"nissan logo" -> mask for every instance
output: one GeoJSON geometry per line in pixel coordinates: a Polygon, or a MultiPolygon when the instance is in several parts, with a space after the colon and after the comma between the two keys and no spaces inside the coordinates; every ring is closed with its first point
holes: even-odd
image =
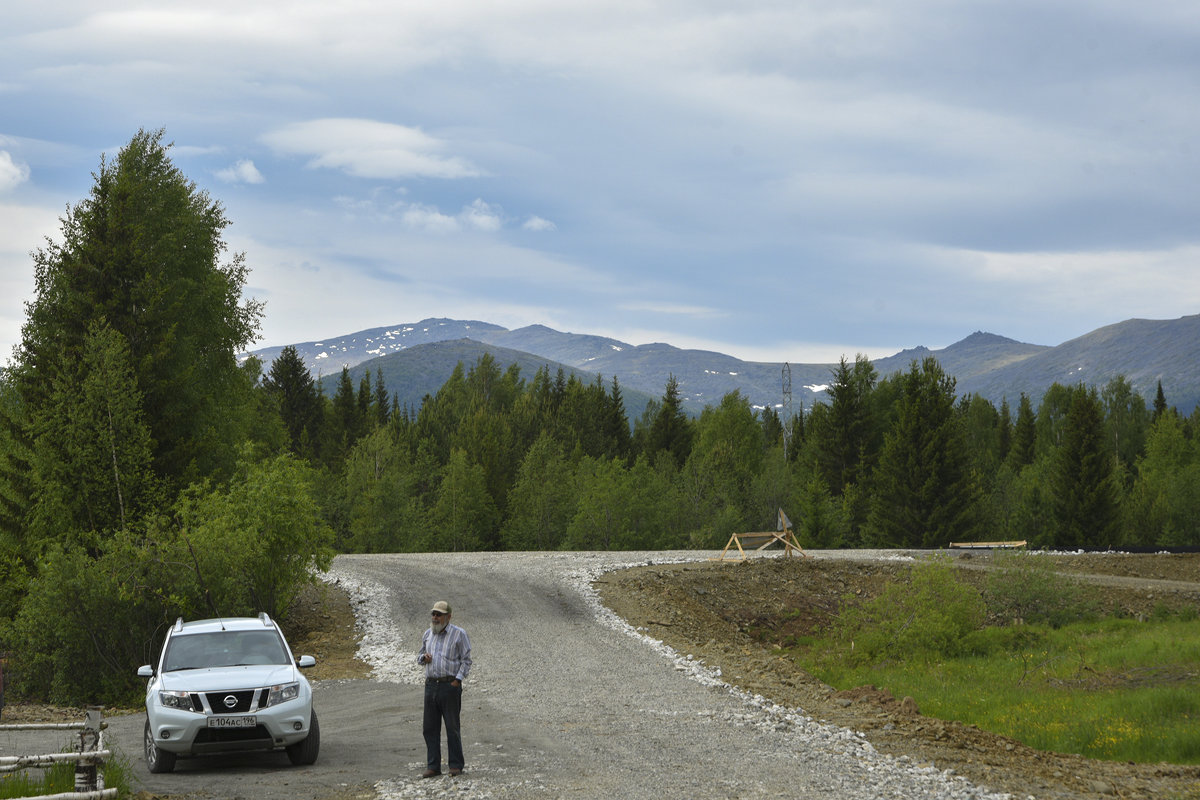
{"type": "Polygon", "coordinates": [[[223,700],[223,704],[228,708],[232,709],[237,705],[238,701],[235,695],[227,695],[223,700]]]}

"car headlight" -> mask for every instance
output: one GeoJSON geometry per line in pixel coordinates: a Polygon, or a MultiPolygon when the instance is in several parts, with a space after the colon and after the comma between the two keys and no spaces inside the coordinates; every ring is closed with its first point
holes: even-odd
{"type": "Polygon", "coordinates": [[[165,707],[188,711],[194,711],[190,693],[181,691],[159,691],[159,700],[161,705],[165,707]]]}
{"type": "Polygon", "coordinates": [[[269,687],[269,692],[265,708],[273,706],[299,697],[300,691],[300,686],[298,682],[290,683],[269,687]]]}

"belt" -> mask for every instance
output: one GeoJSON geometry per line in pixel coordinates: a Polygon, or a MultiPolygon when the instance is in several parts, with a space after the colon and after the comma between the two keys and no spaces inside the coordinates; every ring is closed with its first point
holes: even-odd
{"type": "Polygon", "coordinates": [[[454,676],[444,676],[440,677],[427,677],[426,680],[427,683],[446,683],[454,681],[458,679],[454,676]]]}

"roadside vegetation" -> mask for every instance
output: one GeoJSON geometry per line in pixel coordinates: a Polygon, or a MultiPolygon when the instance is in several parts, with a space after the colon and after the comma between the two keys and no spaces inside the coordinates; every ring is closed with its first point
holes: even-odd
{"type": "MultiPolygon", "coordinates": [[[[337,552],[720,548],[732,533],[772,529],[782,507],[805,547],[943,547],[953,541],[1024,540],[1044,548],[1200,545],[1200,410],[1180,415],[1159,390],[1151,405],[1122,377],[1102,387],[1055,384],[1000,404],[956,393],[954,379],[931,357],[885,377],[862,355],[832,367],[827,400],[786,419],[731,392],[693,418],[682,412],[678,382],[668,375],[661,399],[628,410],[617,379],[587,382],[542,368],[531,376],[486,356],[457,370],[417,408],[401,408],[377,371],[354,385],[346,369],[328,397],[292,347],[270,364],[237,357],[257,340],[264,307],[246,295],[250,270],[244,254],[226,252],[224,208],[173,165],[163,131],[139,131],[115,157],[102,159],[89,195],[65,212],[59,237],[31,255],[35,289],[19,344],[0,377],[0,653],[8,653],[6,692],[67,705],[136,703],[136,667],[153,659],[163,630],[176,619],[268,612],[285,622],[292,599],[337,552]]],[[[1014,596],[1028,627],[1057,624],[1014,596]]],[[[962,614],[977,614],[977,603],[962,597],[962,614]]]]}
{"type": "Polygon", "coordinates": [[[1200,764],[1200,637],[1196,632],[1196,610],[1168,611],[1163,607],[1146,620],[1100,616],[1089,590],[1050,570],[1046,558],[1016,553],[1002,560],[982,591],[958,577],[948,560],[914,565],[908,581],[892,583],[876,598],[860,604],[850,600],[826,631],[793,643],[784,650],[802,668],[839,690],[869,685],[888,690],[897,698],[912,697],[923,714],[966,723],[1013,738],[1034,748],[1106,760],[1200,764]]]}
{"type": "MultiPolygon", "coordinates": [[[[50,795],[58,796],[74,792],[75,786],[75,762],[62,762],[43,768],[32,768],[0,776],[0,798],[28,798],[50,795]]],[[[102,770],[105,789],[118,789],[118,797],[131,797],[133,792],[131,769],[124,757],[118,755],[107,760],[102,770]]]]}

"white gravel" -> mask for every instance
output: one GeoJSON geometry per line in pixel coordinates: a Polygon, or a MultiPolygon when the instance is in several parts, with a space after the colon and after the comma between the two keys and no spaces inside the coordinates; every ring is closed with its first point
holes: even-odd
{"type": "Polygon", "coordinates": [[[591,583],[607,571],[633,566],[706,559],[715,552],[678,553],[494,553],[339,557],[324,578],[349,591],[363,638],[358,655],[372,667],[375,679],[400,684],[423,684],[423,671],[414,663],[417,644],[432,599],[449,599],[455,607],[454,621],[465,626],[472,637],[476,665],[465,688],[463,725],[468,766],[462,777],[424,780],[415,777],[422,764],[403,765],[398,776],[375,784],[378,798],[546,798],[559,796],[646,798],[696,797],[885,798],[937,798],[945,800],[1011,800],[1012,795],[989,792],[948,771],[879,753],[860,733],[811,719],[802,709],[785,707],[726,683],[720,671],[628,625],[600,603],[591,583]],[[465,699],[479,697],[507,723],[504,730],[478,731],[465,699]]]}

